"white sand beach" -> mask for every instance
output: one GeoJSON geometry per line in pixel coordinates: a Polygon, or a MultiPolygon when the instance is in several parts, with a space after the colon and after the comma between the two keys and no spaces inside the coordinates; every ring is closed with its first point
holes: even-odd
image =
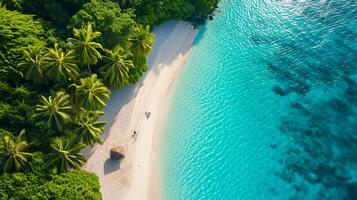
{"type": "Polygon", "coordinates": [[[86,164],[83,168],[88,171],[96,173],[100,180],[102,196],[104,200],[135,200],[160,199],[160,193],[161,183],[159,158],[160,154],[160,141],[163,124],[167,115],[167,111],[171,101],[170,98],[174,90],[174,84],[184,63],[197,32],[189,23],[180,21],[169,21],[153,29],[156,35],[153,50],[148,60],[148,64],[150,68],[146,74],[137,85],[123,88],[119,91],[113,91],[107,107],[103,119],[109,122],[103,135],[104,143],[96,146],[90,151],[90,155],[86,164]],[[119,145],[124,145],[126,149],[125,157],[120,163],[110,160],[109,155],[110,149],[119,145]],[[150,118],[146,118],[145,112],[151,112],[150,118]],[[137,132],[136,136],[133,135],[134,131],[137,132]]]}

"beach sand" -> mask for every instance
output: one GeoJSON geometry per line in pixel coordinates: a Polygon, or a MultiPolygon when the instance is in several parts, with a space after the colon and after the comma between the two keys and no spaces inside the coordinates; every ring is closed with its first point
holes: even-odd
{"type": "Polygon", "coordinates": [[[160,147],[162,132],[173,92],[175,83],[195,37],[197,32],[189,23],[180,21],[170,21],[162,24],[154,29],[155,37],[155,42],[153,46],[153,50],[148,59],[148,64],[150,68],[146,74],[138,84],[123,88],[119,91],[113,91],[104,115],[103,119],[109,122],[103,135],[104,143],[91,149],[86,149],[85,153],[89,159],[83,169],[96,173],[100,180],[102,196],[106,200],[119,200],[117,199],[133,200],[160,199],[161,189],[160,154],[160,147]],[[109,155],[110,149],[121,144],[126,147],[125,157],[120,163],[110,160],[109,155]],[[149,119],[146,117],[145,112],[151,112],[149,119]],[[132,134],[136,131],[136,135],[132,134]]]}

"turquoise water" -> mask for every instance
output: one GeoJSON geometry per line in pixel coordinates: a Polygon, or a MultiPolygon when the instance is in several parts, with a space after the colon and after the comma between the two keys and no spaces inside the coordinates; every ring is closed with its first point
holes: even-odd
{"type": "Polygon", "coordinates": [[[164,174],[164,192],[163,199],[198,199],[240,199],[245,200],[268,199],[357,199],[357,107],[357,73],[356,1],[316,1],[222,0],[215,19],[201,28],[185,65],[178,84],[166,129],[162,158],[164,174]]]}

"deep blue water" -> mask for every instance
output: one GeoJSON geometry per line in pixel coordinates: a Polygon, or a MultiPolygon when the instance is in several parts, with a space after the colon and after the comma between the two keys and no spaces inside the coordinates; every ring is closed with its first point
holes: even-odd
{"type": "Polygon", "coordinates": [[[164,199],[244,200],[267,199],[357,199],[357,19],[357,1],[349,0],[296,1],[290,0],[274,1],[264,0],[222,0],[214,19],[201,28],[178,83],[166,129],[162,159],[164,174],[164,199]]]}

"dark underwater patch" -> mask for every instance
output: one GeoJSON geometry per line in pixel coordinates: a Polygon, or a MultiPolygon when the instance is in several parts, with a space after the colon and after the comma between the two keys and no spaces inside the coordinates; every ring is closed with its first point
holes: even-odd
{"type": "MultiPolygon", "coordinates": [[[[276,175],[290,185],[294,192],[289,199],[312,199],[353,200],[357,199],[357,51],[357,28],[353,26],[357,20],[357,2],[350,0],[331,0],[327,1],[306,1],[301,15],[296,16],[297,23],[291,22],[284,32],[289,32],[270,40],[263,36],[257,35],[251,38],[251,42],[256,45],[270,45],[272,50],[268,53],[272,59],[264,63],[278,83],[272,89],[275,94],[279,96],[294,95],[294,100],[290,103],[291,109],[289,113],[281,119],[280,132],[289,138],[292,142],[287,145],[283,158],[278,161],[282,166],[282,170],[276,172],[276,175]]],[[[295,2],[293,6],[300,6],[299,2],[295,2]]]]}

